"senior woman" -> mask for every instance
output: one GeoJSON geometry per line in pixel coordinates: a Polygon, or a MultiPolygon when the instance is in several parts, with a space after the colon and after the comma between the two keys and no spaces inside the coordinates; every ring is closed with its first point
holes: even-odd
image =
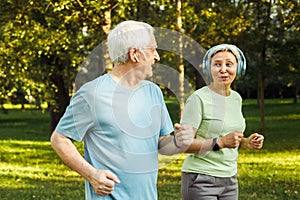
{"type": "Polygon", "coordinates": [[[209,49],[206,53],[203,59],[203,69],[209,80],[209,84],[194,92],[187,100],[181,121],[182,124],[192,125],[196,139],[185,153],[189,153],[184,162],[182,169],[182,180],[181,191],[183,200],[192,200],[197,199],[206,200],[231,200],[238,199],[237,162],[239,148],[248,149],[261,149],[263,145],[264,137],[256,132],[245,138],[243,133],[245,129],[245,120],[242,113],[242,98],[236,91],[231,90],[231,85],[235,78],[245,74],[246,66],[246,60],[241,50],[234,45],[228,44],[220,44],[209,49]]]}

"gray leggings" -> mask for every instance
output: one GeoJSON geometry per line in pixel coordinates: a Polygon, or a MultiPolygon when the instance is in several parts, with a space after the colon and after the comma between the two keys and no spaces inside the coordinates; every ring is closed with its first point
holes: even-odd
{"type": "Polygon", "coordinates": [[[181,190],[182,200],[238,200],[238,186],[237,175],[227,178],[221,178],[195,173],[188,173],[182,172],[181,181],[181,190]]]}

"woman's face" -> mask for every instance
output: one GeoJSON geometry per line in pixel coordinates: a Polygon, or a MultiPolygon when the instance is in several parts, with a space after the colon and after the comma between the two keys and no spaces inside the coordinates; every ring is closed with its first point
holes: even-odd
{"type": "Polygon", "coordinates": [[[214,84],[222,85],[226,86],[230,86],[231,84],[234,80],[236,76],[237,72],[237,60],[233,53],[226,51],[222,52],[219,52],[214,55],[211,59],[211,73],[213,80],[214,84]]]}

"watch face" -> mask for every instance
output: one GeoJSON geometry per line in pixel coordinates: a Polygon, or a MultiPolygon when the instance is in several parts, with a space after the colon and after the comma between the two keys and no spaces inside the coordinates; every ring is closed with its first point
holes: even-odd
{"type": "Polygon", "coordinates": [[[213,141],[213,151],[218,151],[220,149],[217,143],[217,138],[214,138],[213,141]]]}
{"type": "Polygon", "coordinates": [[[217,143],[216,143],[213,148],[214,151],[218,151],[219,149],[219,147],[217,143]]]}

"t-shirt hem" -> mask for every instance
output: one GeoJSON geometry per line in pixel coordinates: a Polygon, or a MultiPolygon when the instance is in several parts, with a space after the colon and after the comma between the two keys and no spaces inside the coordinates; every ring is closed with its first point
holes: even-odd
{"type": "Polygon", "coordinates": [[[231,173],[228,173],[226,170],[226,173],[211,173],[204,171],[199,171],[201,170],[197,171],[193,170],[182,169],[182,172],[187,173],[193,173],[202,174],[210,176],[218,177],[223,178],[228,178],[233,176],[237,174],[237,170],[236,170],[231,173]]]}

